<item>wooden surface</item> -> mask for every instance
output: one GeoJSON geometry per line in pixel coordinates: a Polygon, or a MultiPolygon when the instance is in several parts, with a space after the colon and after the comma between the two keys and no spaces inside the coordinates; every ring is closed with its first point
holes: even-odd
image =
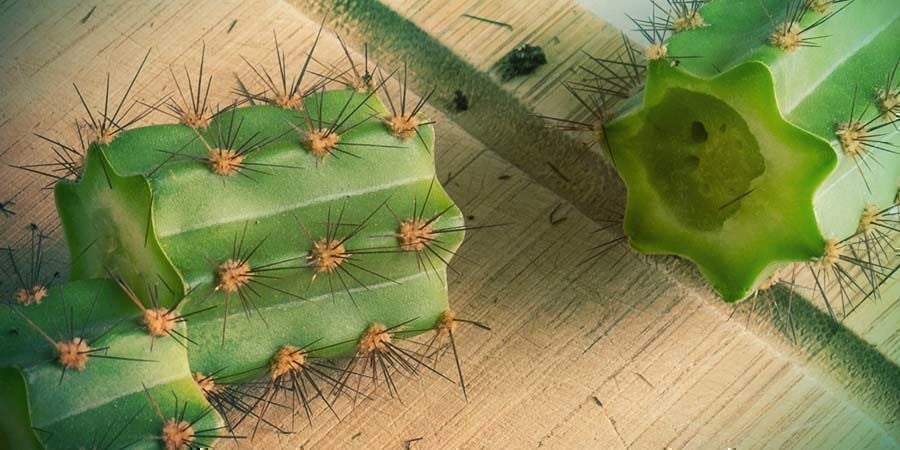
{"type": "MultiPolygon", "coordinates": [[[[873,413],[823,370],[813,368],[741,311],[734,316],[714,298],[671,275],[658,259],[647,259],[622,248],[590,264],[582,263],[590,247],[616,235],[584,214],[482,143],[487,137],[475,137],[431,106],[425,113],[437,119],[437,172],[473,225],[511,222],[511,226],[471,232],[454,266],[459,273],[450,277],[451,303],[462,317],[488,323],[494,331],[464,328],[456,336],[469,387],[468,404],[455,386],[435,377],[400,382],[403,403],[383,397],[340,409],[342,421],[320,411],[312,428],[302,425],[296,435],[261,434],[253,442],[225,443],[220,447],[255,448],[580,448],[896,448],[897,423],[873,413]]],[[[297,69],[318,27],[318,15],[288,3],[220,1],[103,3],[73,2],[52,4],[0,3],[0,162],[0,202],[17,195],[14,218],[0,218],[0,244],[20,246],[26,236],[23,228],[30,220],[53,228],[56,221],[51,192],[41,189],[48,181],[6,166],[50,159],[49,148],[30,134],[37,132],[72,140],[71,122],[82,113],[71,84],[76,81],[87,97],[99,100],[108,70],[116,92],[124,87],[148,47],[154,50],[138,85],[137,97],[150,102],[173,90],[168,68],[196,64],[204,41],[216,100],[228,102],[235,72],[243,77],[250,72],[239,56],[275,67],[271,32],[276,31],[289,60],[297,69]]],[[[502,48],[469,44],[471,22],[452,32],[429,31],[482,69],[504,53],[502,48]]],[[[521,14],[523,23],[536,23],[537,17],[569,16],[582,11],[565,2],[544,2],[555,6],[521,14]]],[[[342,64],[344,56],[330,32],[315,53],[323,64],[342,64]]],[[[897,327],[876,320],[884,315],[871,313],[854,327],[875,329],[896,347],[897,327]]],[[[542,112],[553,110],[540,102],[555,95],[552,85],[542,90],[525,82],[513,88],[535,93],[524,102],[542,112]]],[[[49,266],[64,273],[68,258],[59,231],[52,236],[49,266]]],[[[486,31],[478,40],[512,48],[524,38],[518,34],[502,41],[486,31]]],[[[477,2],[495,15],[515,10],[496,5],[510,2],[477,2]]],[[[461,14],[476,2],[442,2],[461,14]]],[[[575,39],[574,26],[557,21],[547,26],[566,27],[575,39]]],[[[436,17],[422,1],[419,14],[436,17]]],[[[600,20],[586,15],[583,27],[600,20]]],[[[433,27],[451,26],[435,18],[433,27]]],[[[156,114],[148,122],[169,121],[156,114]]],[[[601,199],[621,204],[621,198],[601,199]]]]}

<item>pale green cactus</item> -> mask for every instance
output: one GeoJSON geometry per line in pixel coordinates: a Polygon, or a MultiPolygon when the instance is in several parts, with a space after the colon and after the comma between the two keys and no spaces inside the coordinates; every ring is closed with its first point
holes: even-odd
{"type": "Polygon", "coordinates": [[[626,73],[622,78],[602,71],[597,81],[609,91],[629,99],[616,110],[598,112],[598,136],[629,190],[624,229],[632,246],[642,252],[680,255],[693,261],[725,300],[740,300],[771,282],[771,277],[789,262],[809,262],[813,280],[827,300],[827,285],[842,284],[841,291],[871,292],[891,273],[897,253],[890,236],[896,231],[897,188],[900,175],[896,106],[897,86],[895,77],[900,48],[900,11],[891,0],[845,1],[717,0],[709,3],[670,0],[669,8],[651,19],[634,21],[650,41],[642,55],[627,45],[620,60],[597,60],[602,68],[626,73]],[[615,88],[625,79],[638,93],[615,88]],[[862,271],[864,282],[851,281],[852,271],[862,271]]]}
{"type": "Polygon", "coordinates": [[[15,446],[55,448],[193,448],[240,434],[224,411],[232,409],[254,434],[269,412],[284,409],[282,398],[293,397],[300,414],[317,401],[330,408],[335,401],[359,395],[356,377],[388,379],[395,370],[414,374],[431,370],[435,351],[407,350],[400,340],[428,331],[437,333],[432,346],[442,346],[456,324],[447,299],[446,267],[466,232],[461,213],[436,180],[433,159],[434,131],[417,106],[395,98],[388,109],[377,96],[387,79],[376,85],[371,77],[352,89],[325,90],[325,79],[304,92],[299,88],[306,66],[292,86],[245,95],[243,101],[268,104],[225,108],[215,113],[205,103],[202,73],[187,105],[169,108],[181,123],[122,130],[120,112],[86,110],[87,149],[65,164],[70,179],[55,183],[56,201],[73,261],[72,282],[52,287],[33,282],[42,294],[8,299],[9,306],[0,318],[0,330],[15,331],[0,342],[0,370],[4,434],[15,446]],[[240,383],[250,381],[264,387],[252,393],[240,383]],[[349,357],[347,364],[329,361],[349,357]]]}

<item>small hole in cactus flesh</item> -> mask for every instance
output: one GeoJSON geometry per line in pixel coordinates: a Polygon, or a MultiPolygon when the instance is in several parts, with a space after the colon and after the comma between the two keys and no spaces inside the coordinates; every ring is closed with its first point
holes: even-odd
{"type": "Polygon", "coordinates": [[[705,127],[702,123],[698,121],[694,121],[691,125],[691,130],[692,138],[694,142],[701,143],[706,142],[708,138],[708,134],[705,127]]]}

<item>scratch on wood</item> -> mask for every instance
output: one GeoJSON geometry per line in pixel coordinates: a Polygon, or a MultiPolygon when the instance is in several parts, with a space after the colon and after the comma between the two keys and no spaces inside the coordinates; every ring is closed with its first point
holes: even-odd
{"type": "Polygon", "coordinates": [[[513,26],[507,23],[493,20],[469,14],[462,14],[462,18],[463,17],[479,21],[498,26],[505,28],[511,31],[513,30],[513,26]]]}
{"type": "Polygon", "coordinates": [[[604,333],[599,334],[591,343],[582,353],[582,355],[586,354],[598,343],[605,337],[607,336],[607,335],[604,331],[604,333]]]}
{"type": "Polygon", "coordinates": [[[549,221],[551,225],[556,225],[563,222],[567,220],[567,216],[556,217],[557,212],[563,207],[563,203],[558,203],[551,212],[549,216],[549,221]]]}
{"type": "Polygon", "coordinates": [[[423,440],[425,438],[420,436],[420,437],[405,440],[404,443],[404,448],[407,450],[411,449],[413,445],[414,444],[419,441],[423,440]]]}
{"type": "Polygon", "coordinates": [[[571,183],[571,180],[562,173],[554,164],[550,162],[546,162],[546,163],[552,170],[555,173],[567,183],[571,183]]]}
{"type": "Polygon", "coordinates": [[[635,372],[635,375],[638,377],[650,387],[655,389],[655,386],[646,379],[641,373],[635,372]]]}
{"type": "MultiPolygon", "coordinates": [[[[462,173],[469,168],[472,163],[477,160],[488,150],[482,149],[469,160],[455,173],[450,173],[444,184],[449,184],[453,181],[462,173]]],[[[456,147],[451,147],[448,151],[452,149],[456,147]]]]}
{"type": "Polygon", "coordinates": [[[603,414],[606,418],[610,424],[613,430],[617,436],[620,442],[624,448],[628,448],[617,427],[615,421],[611,418],[601,400],[595,395],[592,397],[595,403],[600,407],[603,414]]]}
{"type": "Polygon", "coordinates": [[[96,9],[96,5],[89,10],[89,11],[79,22],[83,24],[86,23],[92,15],[96,9]]]}
{"type": "Polygon", "coordinates": [[[17,146],[21,139],[22,138],[18,139],[17,139],[3,150],[4,151],[0,152],[0,157],[2,157],[6,155],[10,150],[17,146]]]}
{"type": "Polygon", "coordinates": [[[236,25],[238,21],[238,19],[234,19],[227,30],[226,34],[230,33],[234,28],[236,25]]]}

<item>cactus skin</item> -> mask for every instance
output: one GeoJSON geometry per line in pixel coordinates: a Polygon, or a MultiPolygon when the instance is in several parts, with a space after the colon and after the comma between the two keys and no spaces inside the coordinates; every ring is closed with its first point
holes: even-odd
{"type": "Polygon", "coordinates": [[[40,443],[31,428],[30,418],[28,413],[27,398],[24,379],[20,371],[12,368],[0,368],[0,392],[4,401],[0,403],[0,441],[7,443],[12,448],[20,448],[24,449],[41,448],[40,443]]]}
{"type": "MultiPolygon", "coordinates": [[[[832,17],[808,30],[802,37],[827,36],[813,41],[824,48],[797,48],[785,51],[770,42],[773,31],[795,3],[778,0],[716,0],[698,9],[705,25],[676,33],[663,43],[666,57],[648,61],[647,82],[641,105],[628,101],[618,118],[605,125],[605,145],[630,192],[624,228],[633,246],[643,252],[681,255],[694,261],[725,301],[735,301],[751,295],[776,269],[791,261],[817,261],[826,257],[826,238],[840,243],[857,234],[865,207],[886,208],[894,204],[900,179],[900,161],[894,151],[900,140],[889,118],[877,118],[879,138],[888,151],[874,150],[877,161],[849,157],[835,134],[855,108],[855,116],[868,109],[864,122],[878,114],[877,94],[900,56],[900,10],[889,0],[876,0],[831,4],[831,12],[808,11],[799,22],[802,29],[834,13],[832,17]],[[710,119],[729,123],[728,133],[705,127],[702,138],[713,144],[747,138],[759,142],[765,169],[736,163],[748,155],[735,150],[730,156],[734,164],[722,164],[711,151],[705,161],[676,161],[678,156],[691,154],[691,124],[710,119]],[[660,179],[660,161],[668,161],[683,170],[682,181],[660,179]],[[667,93],[679,88],[713,96],[664,100],[667,93]],[[737,117],[705,117],[710,108],[725,104],[737,117]],[[680,119],[683,129],[653,128],[664,117],[680,119]],[[770,104],[758,112],[740,109],[753,102],[770,104]],[[749,136],[734,131],[739,121],[751,126],[749,136]],[[793,139],[776,130],[789,130],[793,139]],[[691,164],[704,168],[691,173],[691,164]],[[676,68],[669,64],[682,55],[676,68]],[[720,216],[711,224],[707,216],[720,216]]],[[[877,269],[881,276],[892,269],[877,269]]]]}
{"type": "MultiPolygon", "coordinates": [[[[83,280],[51,288],[47,301],[26,308],[28,318],[54,339],[66,339],[70,334],[69,319],[74,316],[75,335],[95,337],[116,326],[100,339],[88,343],[93,347],[108,347],[110,356],[150,360],[157,362],[127,361],[90,358],[83,372],[68,369],[65,375],[42,336],[13,315],[5,314],[0,322],[3,330],[17,330],[0,341],[4,381],[23,380],[27,399],[27,409],[3,396],[3,408],[16,411],[10,416],[29,421],[33,435],[21,437],[40,442],[42,448],[101,448],[105,444],[117,448],[134,442],[134,448],[158,448],[159,444],[146,438],[158,435],[161,426],[148,402],[144,387],[152,394],[163,411],[174,416],[176,394],[181,406],[187,403],[188,417],[196,417],[208,404],[195,385],[188,365],[187,350],[170,339],[158,340],[151,351],[146,331],[137,326],[140,315],[114,282],[107,280],[83,280]],[[124,434],[113,441],[120,427],[127,427],[124,434]]],[[[223,425],[217,414],[208,414],[195,424],[196,430],[213,429],[223,425]]],[[[34,448],[26,441],[10,441],[11,448],[34,448]]],[[[16,383],[6,384],[8,389],[17,390],[16,383]]],[[[21,433],[22,429],[13,426],[12,431],[21,433]]]]}
{"type": "MultiPolygon", "coordinates": [[[[17,329],[17,336],[0,342],[0,367],[17,367],[25,377],[31,427],[43,430],[32,435],[48,449],[74,442],[87,447],[97,446],[97,424],[112,424],[116,418],[124,429],[115,446],[135,441],[137,447],[158,448],[162,422],[149,406],[142,382],[165,416],[177,406],[188,404],[188,417],[198,416],[210,407],[191,375],[226,370],[229,384],[265,377],[272,356],[285,344],[301,347],[316,343],[307,356],[312,359],[353,356],[359,338],[373,322],[402,327],[398,339],[438,327],[447,308],[446,264],[464,236],[462,214],[435,180],[433,161],[434,136],[431,125],[419,125],[417,135],[405,140],[392,134],[382,119],[391,115],[376,96],[346,89],[312,94],[305,98],[305,112],[266,105],[237,108],[216,115],[206,130],[180,125],[157,125],[122,132],[108,144],[92,143],[80,181],[57,183],[56,200],[73,259],[72,282],[52,289],[43,303],[18,309],[53,340],[68,335],[68,310],[86,335],[118,323],[91,347],[109,346],[109,355],[154,360],[124,362],[92,358],[83,372],[68,371],[60,384],[61,370],[46,339],[14,313],[0,317],[0,330],[17,329]],[[216,267],[233,255],[237,239],[241,239],[250,267],[274,264],[246,316],[236,295],[232,296],[227,326],[223,322],[225,294],[218,286],[216,267]],[[233,132],[236,143],[264,135],[265,143],[246,157],[247,162],[266,164],[248,177],[216,175],[208,165],[184,155],[203,157],[209,152],[204,143],[233,132]],[[116,283],[104,278],[114,273],[149,306],[148,287],[160,305],[190,318],[175,329],[190,339],[186,349],[167,336],[151,339],[141,321],[141,312],[116,283]],[[324,271],[311,283],[312,270],[306,267],[313,241],[330,234],[343,240],[354,266],[344,266],[353,274],[330,280],[324,271]],[[400,250],[400,221],[417,216],[429,221],[441,246],[433,256],[400,250]],[[350,155],[337,153],[317,159],[301,139],[308,113],[317,129],[347,122],[338,132],[350,155]],[[126,425],[122,416],[136,414],[126,425]],[[346,237],[359,224],[359,233],[346,237]]],[[[218,412],[212,410],[193,427],[227,435],[218,412]]]]}

